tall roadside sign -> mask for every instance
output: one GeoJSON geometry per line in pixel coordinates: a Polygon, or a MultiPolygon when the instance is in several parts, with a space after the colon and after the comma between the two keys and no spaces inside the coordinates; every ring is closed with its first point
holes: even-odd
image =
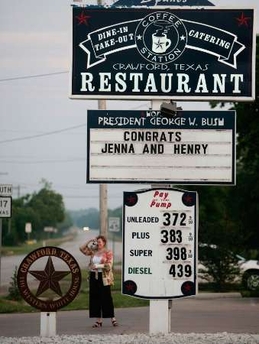
{"type": "Polygon", "coordinates": [[[190,184],[235,185],[235,166],[236,116],[235,111],[175,111],[165,114],[158,105],[159,101],[215,101],[236,102],[251,101],[255,99],[255,58],[256,38],[254,24],[254,8],[215,8],[209,0],[118,0],[112,7],[88,6],[73,6],[72,11],[72,65],[70,97],[74,99],[152,100],[151,109],[144,111],[111,110],[88,111],[87,128],[87,166],[86,183],[152,183],[152,189],[124,193],[123,236],[123,294],[150,299],[150,333],[168,333],[170,329],[170,298],[196,295],[197,255],[198,196],[195,192],[160,187],[166,184],[190,184]]]}
{"type": "Polygon", "coordinates": [[[254,10],[248,8],[232,9],[223,9],[208,7],[200,9],[186,8],[135,7],[128,8],[72,7],[73,31],[71,98],[100,99],[146,99],[153,100],[158,99],[183,100],[252,101],[255,97],[255,55],[254,10]]]}

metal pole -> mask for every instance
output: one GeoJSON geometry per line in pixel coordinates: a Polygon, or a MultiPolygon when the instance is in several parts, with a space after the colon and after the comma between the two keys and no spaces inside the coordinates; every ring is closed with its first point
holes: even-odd
{"type": "MultiPolygon", "coordinates": [[[[149,335],[155,334],[162,333],[168,334],[171,330],[171,316],[172,304],[172,300],[164,299],[150,299],[149,316],[149,335]]],[[[151,105],[152,110],[159,110],[162,103],[162,99],[160,100],[152,100],[151,105]]],[[[162,184],[154,184],[150,186],[153,188],[159,188],[162,184]]]]}
{"type": "Polygon", "coordinates": [[[100,184],[99,189],[99,197],[100,215],[100,234],[105,236],[106,238],[107,236],[107,185],[105,184],[100,184]]]}
{"type": "Polygon", "coordinates": [[[2,251],[2,218],[0,218],[0,288],[1,286],[1,267],[2,251]]]}
{"type": "MultiPolygon", "coordinates": [[[[100,221],[100,234],[105,236],[106,238],[108,233],[107,224],[108,211],[107,208],[107,185],[105,184],[100,184],[99,189],[99,201],[100,221]]],[[[106,110],[106,100],[99,100],[98,103],[98,109],[102,110],[106,110]]]]}
{"type": "MultiPolygon", "coordinates": [[[[106,238],[108,233],[107,222],[108,213],[107,210],[107,185],[105,184],[100,184],[99,189],[99,201],[100,221],[100,234],[106,236],[106,238]]],[[[106,100],[98,100],[98,109],[101,110],[106,110],[106,100]]],[[[97,3],[100,7],[102,4],[102,0],[97,0],[97,3]]]]}

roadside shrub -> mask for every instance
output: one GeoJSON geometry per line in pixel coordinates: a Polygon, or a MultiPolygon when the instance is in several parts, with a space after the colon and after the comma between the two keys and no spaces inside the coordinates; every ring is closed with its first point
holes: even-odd
{"type": "Polygon", "coordinates": [[[7,299],[15,301],[19,301],[23,299],[22,298],[18,288],[17,277],[17,271],[18,269],[16,265],[15,268],[12,278],[11,276],[11,280],[10,285],[8,290],[9,294],[8,293],[7,299]]]}

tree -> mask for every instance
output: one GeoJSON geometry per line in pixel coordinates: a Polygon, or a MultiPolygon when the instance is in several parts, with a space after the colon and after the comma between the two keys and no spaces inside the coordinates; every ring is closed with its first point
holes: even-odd
{"type": "MultiPolygon", "coordinates": [[[[228,198],[229,198],[228,209],[230,218],[234,219],[238,228],[242,230],[242,238],[244,241],[244,246],[248,249],[250,248],[259,249],[259,172],[259,97],[259,36],[257,36],[256,43],[257,43],[256,56],[256,97],[254,102],[245,102],[231,103],[229,108],[236,110],[237,114],[237,131],[238,135],[237,142],[237,186],[230,188],[228,198]]],[[[211,107],[215,107],[219,103],[213,102],[211,107]]],[[[221,102],[222,107],[228,105],[221,102]]]]}
{"type": "MultiPolygon", "coordinates": [[[[212,244],[217,246],[217,251],[213,251],[206,249],[199,253],[199,258],[205,262],[208,269],[206,277],[212,277],[219,290],[233,276],[232,271],[235,261],[233,261],[234,253],[247,252],[251,249],[257,249],[258,253],[259,243],[259,144],[259,77],[256,78],[256,98],[254,102],[244,103],[230,103],[230,109],[236,110],[237,116],[237,182],[236,186],[228,187],[200,187],[195,189],[198,191],[200,201],[199,240],[202,243],[206,243],[210,248],[212,244]]],[[[256,72],[256,76],[259,76],[259,37],[257,37],[256,72]]],[[[212,102],[212,108],[220,104],[216,102],[212,102]]],[[[221,107],[227,105],[221,102],[221,107]]]]}
{"type": "Polygon", "coordinates": [[[81,228],[85,227],[89,227],[92,229],[98,229],[100,226],[100,219],[99,212],[97,209],[93,208],[90,208],[86,210],[72,211],[69,212],[69,213],[76,226],[80,227],[81,228]]]}
{"type": "Polygon", "coordinates": [[[59,231],[60,232],[64,232],[68,230],[69,228],[73,226],[73,223],[71,218],[69,212],[66,211],[65,214],[64,220],[61,222],[56,225],[58,226],[56,226],[59,231]]]}
{"type": "Polygon", "coordinates": [[[214,283],[214,287],[216,291],[225,291],[227,288],[227,284],[234,282],[236,276],[240,274],[238,263],[237,265],[238,260],[237,256],[230,251],[228,247],[224,246],[209,245],[203,244],[205,245],[200,244],[199,249],[199,262],[203,264],[207,268],[203,269],[199,268],[199,272],[202,279],[207,280],[208,282],[212,281],[214,283]]]}
{"type": "Polygon", "coordinates": [[[14,245],[23,242],[27,239],[27,235],[25,232],[25,224],[28,222],[32,224],[32,237],[36,239],[42,239],[44,232],[43,230],[45,226],[57,227],[59,223],[63,221],[65,217],[65,209],[62,196],[51,189],[51,185],[49,183],[45,182],[42,189],[38,192],[35,192],[31,195],[27,195],[18,199],[13,201],[13,215],[11,221],[11,230],[8,229],[8,225],[5,221],[3,228],[3,245],[14,245]]]}
{"type": "Polygon", "coordinates": [[[27,206],[35,211],[39,216],[39,221],[40,223],[38,228],[35,228],[37,235],[41,239],[44,227],[57,227],[58,223],[63,221],[65,217],[65,209],[63,200],[62,195],[57,193],[52,190],[50,184],[45,184],[43,188],[37,193],[33,193],[33,194],[28,202],[27,206]]]}
{"type": "Polygon", "coordinates": [[[25,232],[25,225],[28,221],[31,223],[33,228],[38,228],[40,224],[40,218],[38,213],[34,211],[35,210],[28,206],[28,203],[30,196],[29,194],[18,199],[14,199],[12,203],[12,218],[8,221],[6,220],[3,224],[3,244],[7,246],[13,246],[20,242],[24,242],[27,238],[27,234],[25,232]]]}

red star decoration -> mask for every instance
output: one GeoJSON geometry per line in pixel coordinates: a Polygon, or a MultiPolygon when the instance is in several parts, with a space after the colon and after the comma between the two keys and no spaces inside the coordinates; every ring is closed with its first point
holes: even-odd
{"type": "Polygon", "coordinates": [[[127,203],[130,204],[134,204],[136,202],[136,198],[133,196],[129,196],[127,199],[127,203]]]}
{"type": "Polygon", "coordinates": [[[49,257],[46,265],[44,270],[42,271],[34,270],[36,271],[29,271],[30,274],[40,281],[40,283],[38,289],[36,293],[36,297],[37,297],[47,290],[50,289],[60,296],[62,296],[62,292],[59,283],[60,280],[70,273],[70,271],[55,271],[53,263],[51,257],[49,257]]]}
{"type": "Polygon", "coordinates": [[[243,12],[242,12],[241,16],[238,18],[235,19],[238,21],[238,26],[240,26],[244,25],[248,27],[248,22],[251,18],[250,17],[246,17],[243,12]]]}
{"type": "Polygon", "coordinates": [[[133,292],[134,290],[134,285],[132,283],[128,283],[127,285],[126,283],[126,288],[129,292],[133,292]]]}
{"type": "Polygon", "coordinates": [[[83,10],[80,15],[75,17],[78,21],[78,25],[84,24],[88,26],[88,21],[91,17],[86,15],[83,10]]]}
{"type": "Polygon", "coordinates": [[[184,198],[185,202],[188,204],[192,203],[193,199],[190,195],[187,194],[184,198]]]}
{"type": "Polygon", "coordinates": [[[186,292],[190,292],[192,289],[192,285],[190,283],[186,283],[184,286],[184,288],[186,292]]]}

